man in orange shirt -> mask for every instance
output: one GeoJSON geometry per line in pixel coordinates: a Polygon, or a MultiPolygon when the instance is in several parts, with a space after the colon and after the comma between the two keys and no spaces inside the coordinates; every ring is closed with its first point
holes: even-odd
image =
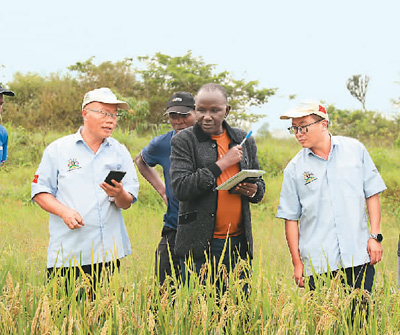
{"type": "Polygon", "coordinates": [[[228,271],[232,271],[239,259],[251,259],[253,254],[253,242],[249,202],[256,203],[262,200],[265,190],[265,182],[260,178],[254,183],[242,182],[229,191],[217,191],[216,187],[243,169],[259,169],[254,138],[250,137],[243,145],[239,145],[246,136],[246,132],[237,128],[232,128],[225,120],[230,111],[225,90],[222,86],[215,84],[206,84],[201,87],[197,94],[195,109],[196,123],[194,127],[183,130],[173,137],[171,143],[171,175],[173,192],[180,201],[175,251],[181,260],[182,279],[185,280],[187,262],[192,260],[198,273],[208,257],[213,264],[219,264],[223,256],[222,263],[226,266],[228,271]]]}

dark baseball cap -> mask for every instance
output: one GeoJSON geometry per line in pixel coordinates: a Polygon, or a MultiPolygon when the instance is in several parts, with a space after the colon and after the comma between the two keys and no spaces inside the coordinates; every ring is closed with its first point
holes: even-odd
{"type": "Polygon", "coordinates": [[[9,96],[15,96],[15,93],[12,91],[4,88],[0,86],[0,94],[6,95],[9,96]]]}
{"type": "Polygon", "coordinates": [[[192,94],[188,92],[175,92],[169,100],[167,104],[167,109],[164,115],[171,113],[183,114],[187,114],[194,110],[195,106],[195,102],[194,98],[192,94]]]}

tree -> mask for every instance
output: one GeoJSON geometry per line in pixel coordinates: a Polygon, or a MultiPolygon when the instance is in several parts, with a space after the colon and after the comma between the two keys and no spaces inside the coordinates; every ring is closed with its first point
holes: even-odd
{"type": "Polygon", "coordinates": [[[266,139],[271,137],[270,127],[268,122],[264,122],[257,131],[256,137],[258,138],[262,138],[266,139]]]}
{"type": "Polygon", "coordinates": [[[187,91],[195,94],[202,85],[208,83],[218,83],[224,86],[227,92],[229,103],[232,108],[229,118],[233,125],[243,121],[247,121],[254,122],[264,115],[248,114],[247,109],[252,106],[259,106],[268,102],[268,98],[275,94],[276,88],[269,89],[265,88],[258,89],[258,81],[248,81],[234,79],[230,73],[226,71],[215,73],[216,64],[206,64],[202,58],[193,56],[189,50],[186,55],[179,57],[173,57],[160,53],[156,53],[153,57],[145,56],[138,59],[145,65],[145,69],[137,70],[141,77],[140,83],[141,87],[139,94],[141,98],[149,102],[150,109],[149,122],[156,124],[164,123],[163,112],[165,111],[166,103],[172,94],[177,91],[187,91]]]}
{"type": "Polygon", "coordinates": [[[351,94],[353,96],[358,100],[361,102],[363,110],[366,111],[365,104],[365,100],[367,88],[369,80],[369,78],[367,75],[361,76],[363,75],[354,75],[348,79],[347,82],[347,88],[351,94]]]}
{"type": "MultiPolygon", "coordinates": [[[[393,107],[399,111],[400,109],[400,97],[396,99],[391,99],[392,104],[393,102],[393,107]]],[[[396,84],[400,84],[400,82],[398,81],[395,82],[396,84]]],[[[397,116],[396,116],[398,120],[400,117],[398,114],[397,116]]]]}
{"type": "Polygon", "coordinates": [[[135,71],[132,65],[133,60],[130,58],[126,58],[121,61],[114,62],[109,61],[103,62],[98,65],[93,64],[94,57],[92,57],[83,62],[78,62],[68,67],[68,70],[77,73],[77,82],[83,94],[93,89],[103,87],[107,87],[119,93],[123,96],[136,96],[136,90],[137,84],[135,71]]]}
{"type": "Polygon", "coordinates": [[[400,132],[400,122],[395,118],[388,119],[382,114],[374,111],[352,110],[342,110],[335,108],[332,104],[326,108],[330,119],[330,130],[333,134],[347,136],[356,138],[365,144],[376,144],[378,141],[380,145],[393,145],[395,142],[400,132]]]}
{"type": "Polygon", "coordinates": [[[163,116],[168,99],[175,91],[188,91],[194,94],[203,84],[211,82],[222,84],[226,89],[232,110],[229,121],[236,125],[241,122],[253,122],[263,116],[246,113],[249,107],[262,105],[268,101],[269,96],[275,94],[276,89],[258,88],[258,81],[235,80],[228,71],[215,73],[215,65],[205,63],[201,57],[197,58],[193,57],[190,51],[185,55],[181,57],[173,57],[159,53],[151,57],[147,56],[139,57],[139,61],[144,65],[144,69],[133,69],[133,60],[129,58],[115,62],[106,61],[97,65],[93,63],[94,56],[83,62],[78,62],[68,67],[69,72],[65,74],[53,74],[43,77],[34,73],[23,74],[17,73],[9,84],[10,88],[17,92],[15,99],[8,100],[6,108],[5,122],[9,121],[22,126],[29,130],[38,129],[46,131],[51,129],[64,131],[76,129],[82,122],[80,110],[83,97],[86,92],[99,87],[108,87],[122,100],[127,101],[130,106],[129,110],[121,112],[122,116],[120,126],[126,129],[137,129],[142,132],[166,122],[163,116]]]}
{"type": "MultiPolygon", "coordinates": [[[[15,99],[11,99],[7,105],[7,112],[5,115],[5,122],[10,121],[17,125],[20,125],[29,130],[40,130],[45,133],[49,130],[72,131],[82,124],[81,107],[82,100],[85,93],[90,90],[97,87],[106,86],[106,76],[100,74],[98,68],[104,68],[102,63],[97,67],[89,62],[81,63],[91,66],[90,74],[85,75],[83,70],[78,77],[73,77],[69,74],[64,75],[54,74],[44,77],[34,73],[20,74],[22,73],[16,73],[13,80],[9,83],[13,90],[17,92],[15,99]]],[[[129,110],[121,112],[122,116],[120,126],[126,129],[134,129],[139,125],[145,124],[146,117],[148,114],[148,103],[144,101],[139,101],[132,97],[120,94],[119,91],[126,91],[129,85],[122,85],[125,81],[121,80],[123,72],[121,71],[110,83],[118,86],[112,89],[121,100],[127,101],[130,107],[129,110]]],[[[107,64],[108,69],[107,74],[111,72],[112,66],[107,64]]],[[[117,66],[115,66],[116,72],[121,69],[117,66]]]]}
{"type": "Polygon", "coordinates": [[[117,94],[118,99],[126,101],[130,107],[130,110],[123,110],[120,112],[121,116],[119,123],[120,127],[124,129],[129,129],[127,130],[135,129],[139,132],[147,131],[149,124],[148,126],[147,118],[149,114],[149,105],[147,101],[138,100],[133,97],[124,98],[118,95],[117,94]]]}
{"type": "Polygon", "coordinates": [[[50,74],[46,78],[34,73],[21,74],[17,72],[12,80],[9,84],[16,93],[16,96],[8,101],[7,105],[6,122],[10,121],[17,125],[20,125],[29,130],[41,130],[45,132],[52,129],[73,129],[81,122],[80,105],[82,100],[82,96],[77,88],[76,80],[67,75],[63,76],[56,74],[50,74]]]}

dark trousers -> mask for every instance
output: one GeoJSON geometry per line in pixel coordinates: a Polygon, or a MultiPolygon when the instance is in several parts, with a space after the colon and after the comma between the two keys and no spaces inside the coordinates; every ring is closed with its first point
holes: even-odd
{"type": "MultiPolygon", "coordinates": [[[[208,274],[213,282],[216,280],[221,280],[221,274],[218,273],[218,265],[223,255],[222,263],[226,268],[227,273],[228,273],[234,270],[236,265],[240,259],[249,260],[247,243],[244,233],[243,235],[230,237],[227,239],[212,239],[208,253],[208,260],[211,264],[211,274],[208,274]]],[[[197,259],[187,258],[180,258],[182,281],[185,285],[186,280],[190,280],[190,273],[187,268],[195,269],[196,273],[202,277],[203,267],[207,262],[206,256],[197,259]]],[[[250,275],[250,269],[247,268],[240,272],[240,278],[242,279],[250,275]]],[[[246,284],[243,291],[247,292],[247,286],[246,284]]],[[[223,285],[223,292],[225,289],[225,285],[223,285]]]]}
{"type": "MultiPolygon", "coordinates": [[[[341,283],[344,285],[349,287],[353,289],[362,289],[367,291],[371,293],[374,281],[375,269],[373,265],[367,263],[355,267],[351,267],[330,272],[316,278],[314,276],[310,276],[308,280],[308,285],[310,290],[314,291],[316,287],[315,280],[319,278],[323,279],[328,277],[333,279],[340,275],[341,283]]],[[[356,310],[356,306],[359,306],[360,312],[364,310],[367,318],[369,313],[369,307],[368,300],[365,298],[360,301],[356,300],[356,299],[352,301],[352,306],[351,319],[353,323],[356,310]]]]}
{"type": "Polygon", "coordinates": [[[155,257],[155,275],[159,282],[160,286],[163,284],[167,276],[174,276],[173,272],[175,272],[176,279],[180,277],[180,264],[179,257],[175,255],[174,250],[175,244],[176,230],[168,227],[163,227],[162,233],[162,237],[157,249],[155,257]]]}
{"type": "MultiPolygon", "coordinates": [[[[371,293],[374,280],[375,270],[373,265],[367,263],[355,267],[351,267],[339,270],[332,271],[321,276],[323,278],[329,277],[334,278],[340,275],[341,277],[341,282],[348,285],[349,287],[367,290],[367,291],[371,293]],[[363,287],[360,286],[363,284],[363,287]]],[[[315,290],[315,280],[314,276],[310,276],[308,283],[310,290],[315,290]]]]}
{"type": "MultiPolygon", "coordinates": [[[[101,281],[101,276],[104,276],[104,280],[108,280],[109,276],[116,270],[118,271],[120,267],[120,260],[103,263],[99,263],[80,266],[81,270],[77,267],[47,268],[47,281],[51,280],[56,276],[62,277],[64,280],[64,284],[66,295],[70,296],[75,288],[74,283],[80,279],[83,271],[90,283],[90,289],[87,293],[90,299],[94,298],[96,293],[97,283],[101,281]]],[[[83,292],[80,292],[77,297],[82,298],[84,294],[83,292]]]]}

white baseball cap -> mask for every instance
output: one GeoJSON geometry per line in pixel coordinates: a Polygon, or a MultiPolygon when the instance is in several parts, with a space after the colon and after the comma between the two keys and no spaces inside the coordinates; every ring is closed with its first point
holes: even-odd
{"type": "Polygon", "coordinates": [[[84,97],[82,105],[82,110],[88,104],[92,102],[100,102],[108,104],[115,104],[119,105],[117,107],[121,109],[128,110],[129,106],[126,102],[118,100],[116,96],[109,88],[105,88],[103,87],[104,88],[95,89],[86,93],[84,97]]]}
{"type": "Polygon", "coordinates": [[[325,108],[322,105],[317,102],[302,102],[299,106],[295,108],[288,111],[280,116],[280,119],[285,119],[298,118],[306,116],[313,114],[317,115],[329,121],[329,118],[325,108]]]}

